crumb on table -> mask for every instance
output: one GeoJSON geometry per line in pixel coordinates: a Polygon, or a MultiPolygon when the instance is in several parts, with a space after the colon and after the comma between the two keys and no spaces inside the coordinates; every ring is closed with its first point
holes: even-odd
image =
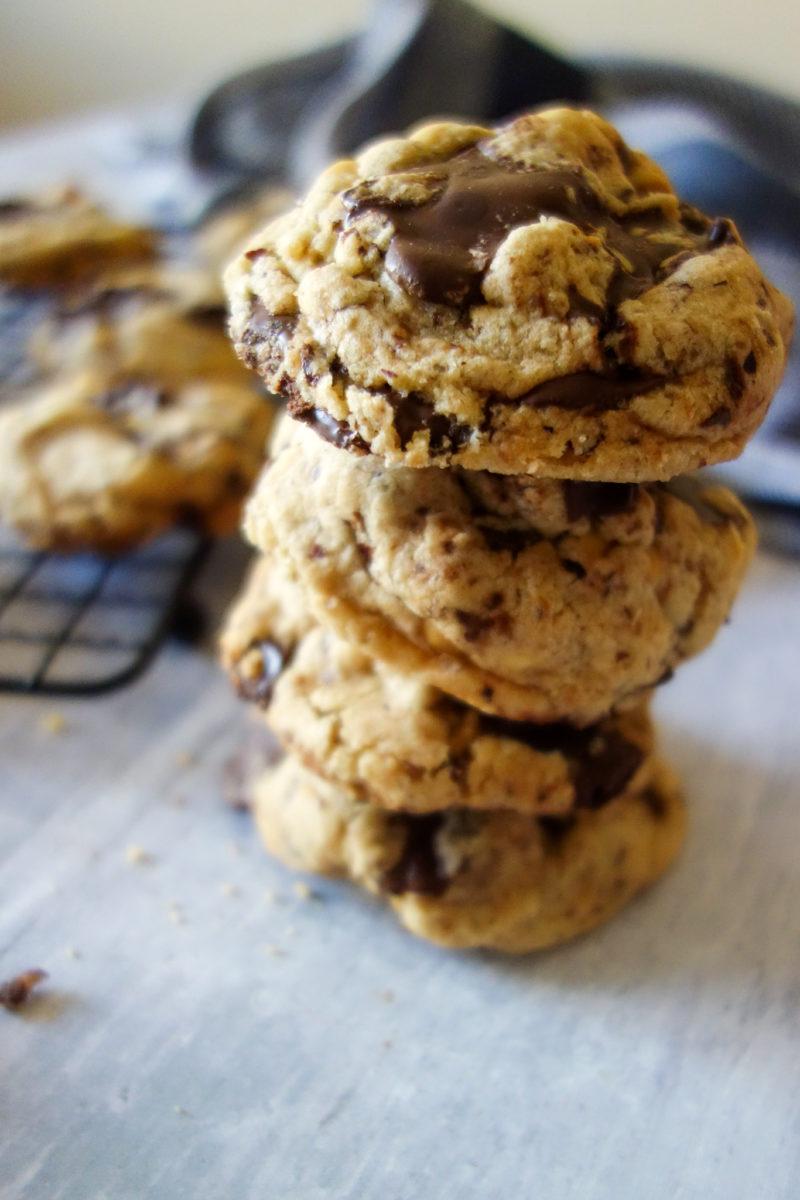
{"type": "Polygon", "coordinates": [[[33,991],[39,983],[48,978],[48,972],[38,968],[31,968],[0,984],[0,1006],[14,1011],[27,1003],[33,991]]]}

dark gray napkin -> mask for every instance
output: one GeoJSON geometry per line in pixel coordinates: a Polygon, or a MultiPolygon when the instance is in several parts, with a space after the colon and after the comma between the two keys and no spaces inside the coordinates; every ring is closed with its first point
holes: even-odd
{"type": "MultiPolygon", "coordinates": [[[[630,143],[653,155],[666,169],[680,195],[711,214],[733,217],[768,276],[800,304],[800,104],[722,75],[664,64],[622,59],[568,61],[459,0],[377,0],[363,33],[314,53],[247,72],[222,84],[204,101],[191,124],[190,145],[193,164],[215,177],[222,192],[258,177],[304,186],[325,163],[372,138],[434,115],[494,121],[548,101],[587,104],[609,116],[630,143]]],[[[748,493],[777,503],[800,503],[800,363],[796,352],[753,453],[725,471],[748,493]]]]}

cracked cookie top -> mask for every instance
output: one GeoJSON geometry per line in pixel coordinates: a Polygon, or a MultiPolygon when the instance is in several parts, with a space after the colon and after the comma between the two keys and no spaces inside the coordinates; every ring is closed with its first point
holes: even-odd
{"type": "Polygon", "coordinates": [[[413,467],[457,465],[496,472],[581,480],[656,481],[738,454],[763,417],[783,370],[792,324],[791,305],[764,278],[729,220],[711,218],[680,202],[662,171],[642,153],[629,149],[609,123],[588,112],[554,109],[526,115],[497,130],[450,123],[427,125],[402,138],[383,141],[327,169],[296,208],[268,226],[226,272],[234,339],[241,357],[288,399],[291,414],[340,447],[413,467]]]}

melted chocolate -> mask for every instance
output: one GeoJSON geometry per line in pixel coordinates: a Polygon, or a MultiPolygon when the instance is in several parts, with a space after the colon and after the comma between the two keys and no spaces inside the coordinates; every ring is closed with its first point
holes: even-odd
{"type": "Polygon", "coordinates": [[[519,742],[538,752],[561,752],[567,760],[571,779],[575,789],[575,802],[578,807],[596,809],[607,803],[622,791],[642,762],[645,755],[640,747],[612,729],[606,730],[597,725],[581,729],[564,722],[545,724],[514,721],[481,713],[477,735],[504,738],[519,742]]]}
{"type": "Polygon", "coordinates": [[[381,889],[391,895],[398,895],[409,892],[436,897],[443,894],[450,881],[443,872],[435,850],[435,839],[444,819],[439,812],[422,816],[405,816],[403,820],[406,827],[406,840],[400,859],[382,876],[381,889]]]}
{"type": "Polygon", "coordinates": [[[639,491],[639,484],[619,483],[564,481],[561,486],[568,521],[575,522],[586,517],[593,520],[629,512],[634,509],[639,491]]]}
{"type": "MultiPolygon", "coordinates": [[[[346,228],[366,210],[386,214],[395,229],[384,261],[389,275],[409,294],[428,301],[458,306],[482,303],[481,282],[495,252],[511,230],[549,216],[565,219],[587,233],[599,233],[619,264],[609,296],[613,305],[640,294],[657,282],[670,258],[686,250],[706,250],[711,221],[696,212],[684,213],[681,223],[670,222],[659,206],[619,217],[611,213],[577,169],[532,167],[488,157],[477,145],[443,163],[415,169],[438,186],[432,198],[416,206],[377,197],[369,192],[352,191],[343,197],[348,212],[346,228]]],[[[720,227],[716,238],[731,235],[720,227]]]]}
{"type": "Polygon", "coordinates": [[[417,393],[413,392],[406,396],[391,391],[387,395],[388,401],[394,412],[394,426],[401,444],[401,448],[405,450],[416,432],[428,429],[430,453],[437,454],[456,451],[468,441],[472,432],[471,426],[460,423],[442,413],[437,413],[432,403],[417,393]]]}
{"type": "Polygon", "coordinates": [[[324,409],[297,405],[290,403],[289,412],[298,420],[312,429],[326,441],[338,448],[361,454],[365,454],[370,452],[368,443],[344,421],[339,421],[324,409]]]}
{"type": "Polygon", "coordinates": [[[525,549],[542,541],[542,535],[533,528],[498,528],[477,522],[477,528],[481,534],[489,550],[493,552],[508,552],[515,558],[525,549]]]}
{"type": "Polygon", "coordinates": [[[298,323],[297,314],[277,315],[271,314],[257,297],[253,296],[246,330],[242,341],[250,352],[248,359],[251,365],[256,366],[256,357],[262,358],[270,369],[276,370],[281,363],[298,323]],[[258,356],[253,352],[258,349],[258,356]]]}
{"type": "Polygon", "coordinates": [[[504,399],[500,402],[509,405],[523,405],[538,409],[551,406],[568,410],[602,411],[622,407],[627,400],[662,386],[668,381],[667,377],[641,374],[636,372],[618,370],[608,374],[584,371],[548,380],[515,399],[504,399]]]}

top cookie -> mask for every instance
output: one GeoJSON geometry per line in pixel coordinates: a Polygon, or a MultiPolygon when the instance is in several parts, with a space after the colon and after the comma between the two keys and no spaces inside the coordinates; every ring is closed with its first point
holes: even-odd
{"type": "Polygon", "coordinates": [[[783,370],[792,322],[790,302],[766,282],[729,220],[710,218],[679,201],[662,171],[642,153],[629,149],[609,123],[588,112],[554,109],[522,116],[499,130],[449,123],[427,125],[402,138],[384,141],[326,170],[296,209],[269,225],[227,271],[234,340],[242,357],[263,375],[271,389],[287,396],[292,414],[338,445],[413,467],[458,465],[497,472],[582,480],[643,481],[664,479],[738,454],[763,417],[783,370]]]}

